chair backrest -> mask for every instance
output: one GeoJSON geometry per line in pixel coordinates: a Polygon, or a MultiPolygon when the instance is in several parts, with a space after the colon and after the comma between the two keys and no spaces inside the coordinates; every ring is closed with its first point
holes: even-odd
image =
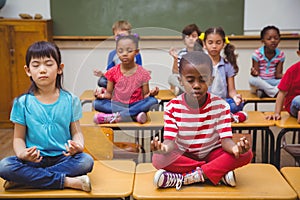
{"type": "Polygon", "coordinates": [[[96,126],[81,126],[81,129],[84,137],[85,145],[85,152],[89,153],[94,159],[95,160],[109,160],[113,159],[113,131],[111,128],[107,128],[101,127],[94,125],[96,126]]]}

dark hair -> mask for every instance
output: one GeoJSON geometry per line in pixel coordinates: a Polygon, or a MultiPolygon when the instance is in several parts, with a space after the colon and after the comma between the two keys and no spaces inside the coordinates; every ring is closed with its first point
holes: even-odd
{"type": "Polygon", "coordinates": [[[298,47],[299,52],[300,50],[300,40],[299,38],[298,47]]]}
{"type": "Polygon", "coordinates": [[[182,72],[182,70],[187,63],[192,64],[195,66],[199,66],[200,65],[209,69],[211,73],[210,73],[212,76],[213,66],[212,61],[210,57],[205,53],[200,51],[190,51],[192,52],[188,52],[184,55],[182,57],[179,64],[179,74],[183,73],[182,72]]]}
{"type": "MultiPolygon", "coordinates": [[[[39,41],[34,43],[27,49],[25,60],[28,68],[30,66],[30,62],[32,58],[37,58],[48,57],[48,58],[52,57],[56,62],[58,67],[60,67],[61,61],[61,54],[59,49],[54,43],[43,41],[39,41]]],[[[63,73],[59,74],[57,74],[56,81],[56,87],[60,89],[64,88],[63,87],[63,83],[62,85],[63,79],[63,73]]],[[[31,83],[31,85],[27,93],[31,93],[38,90],[38,88],[32,78],[33,77],[30,77],[31,83]]]]}
{"type": "MultiPolygon", "coordinates": [[[[225,45],[224,51],[225,57],[225,61],[228,62],[233,65],[234,71],[235,69],[235,74],[237,74],[239,70],[239,68],[237,64],[237,54],[235,54],[235,46],[229,43],[225,45]]],[[[211,34],[217,34],[221,36],[224,43],[225,43],[226,39],[226,35],[222,27],[210,27],[212,28],[208,28],[205,32],[204,41],[206,40],[208,35],[211,34]]]]}
{"type": "Polygon", "coordinates": [[[260,33],[260,38],[263,39],[267,31],[272,30],[272,29],[276,31],[278,34],[280,38],[280,31],[276,26],[270,25],[272,26],[267,26],[262,29],[260,33]]]}
{"type": "Polygon", "coordinates": [[[139,42],[139,38],[138,34],[132,34],[128,35],[118,35],[116,38],[116,46],[117,46],[120,40],[129,39],[133,41],[136,46],[137,50],[139,48],[139,44],[138,44],[139,42]]]}
{"type": "Polygon", "coordinates": [[[201,32],[200,30],[196,24],[190,24],[186,26],[185,26],[183,30],[182,31],[182,38],[184,39],[186,35],[190,35],[195,31],[197,32],[198,36],[202,33],[201,32]]]}

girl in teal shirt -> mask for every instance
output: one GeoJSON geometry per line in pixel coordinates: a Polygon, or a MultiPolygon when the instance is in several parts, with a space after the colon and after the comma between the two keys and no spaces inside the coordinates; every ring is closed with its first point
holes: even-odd
{"type": "Polygon", "coordinates": [[[84,146],[84,142],[79,123],[82,113],[80,102],[78,98],[62,88],[63,72],[64,65],[61,62],[61,55],[57,46],[48,42],[41,41],[33,44],[28,48],[26,55],[26,64],[24,67],[26,73],[30,78],[32,84],[28,92],[15,99],[11,113],[10,119],[14,124],[14,133],[13,146],[16,156],[7,157],[0,161],[0,177],[6,180],[4,186],[6,190],[17,186],[29,186],[35,188],[62,189],[67,187],[87,191],[91,191],[91,186],[89,178],[86,174],[92,171],[93,165],[93,158],[89,155],[83,152],[84,146]]]}

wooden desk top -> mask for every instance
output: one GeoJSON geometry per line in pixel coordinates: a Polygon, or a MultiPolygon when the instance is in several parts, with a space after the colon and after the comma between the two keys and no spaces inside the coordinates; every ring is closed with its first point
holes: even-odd
{"type": "Polygon", "coordinates": [[[269,101],[273,102],[274,101],[275,103],[276,99],[276,98],[267,97],[261,98],[260,98],[256,95],[250,92],[250,90],[237,90],[237,93],[242,95],[242,99],[244,99],[247,103],[247,101],[249,102],[250,101],[255,102],[253,101],[258,102],[264,102],[268,101],[271,102],[269,101]]]}
{"type": "Polygon", "coordinates": [[[298,123],[296,118],[291,116],[290,115],[287,111],[282,111],[281,114],[281,120],[274,120],[276,126],[282,128],[296,128],[300,129],[300,124],[298,123]]]}
{"type": "Polygon", "coordinates": [[[298,196],[299,200],[300,198],[300,178],[299,180],[300,174],[300,167],[284,167],[280,170],[282,174],[286,179],[287,181],[292,187],[296,192],[298,196]]]}
{"type": "MultiPolygon", "coordinates": [[[[157,96],[154,96],[158,99],[163,101],[167,101],[173,99],[175,96],[173,92],[169,89],[165,89],[167,90],[159,90],[159,92],[157,96]]],[[[79,97],[81,101],[91,101],[95,100],[94,91],[92,90],[86,90],[79,96],[81,97],[79,97]]]]}
{"type": "MultiPolygon", "coordinates": [[[[148,120],[146,123],[142,124],[141,124],[137,122],[126,122],[112,123],[98,124],[98,126],[105,127],[109,127],[113,129],[132,129],[130,130],[139,129],[148,129],[163,128],[164,124],[163,115],[163,111],[155,111],[153,112],[151,111],[147,113],[148,115],[148,120]]],[[[80,125],[82,126],[86,126],[95,125],[95,123],[93,121],[94,115],[98,112],[96,111],[90,111],[88,112],[83,112],[83,116],[80,120],[80,125]]]]}
{"type": "Polygon", "coordinates": [[[173,92],[169,89],[165,89],[167,90],[159,90],[159,92],[157,96],[155,96],[156,98],[162,101],[168,101],[176,97],[173,92]]]}
{"type": "Polygon", "coordinates": [[[92,90],[86,90],[79,96],[81,97],[79,97],[81,101],[91,101],[95,100],[94,91],[92,90]]]}
{"type": "Polygon", "coordinates": [[[232,127],[251,127],[268,127],[276,125],[274,124],[276,123],[272,120],[267,120],[266,121],[265,116],[262,112],[256,111],[247,111],[248,117],[249,118],[245,121],[241,123],[232,123],[232,127]]]}
{"type": "Polygon", "coordinates": [[[92,186],[92,191],[89,193],[83,191],[71,189],[57,190],[26,189],[14,189],[5,191],[3,187],[4,180],[0,178],[0,199],[3,198],[53,198],[121,198],[130,196],[132,193],[135,173],[135,169],[136,165],[133,161],[125,160],[110,160],[106,161],[95,161],[94,170],[88,175],[90,178],[92,186]]]}
{"type": "Polygon", "coordinates": [[[138,200],[143,199],[151,200],[152,199],[158,199],[162,200],[167,199],[204,199],[208,200],[217,199],[270,199],[296,199],[297,197],[295,192],[285,180],[274,166],[269,164],[249,164],[241,168],[235,170],[235,173],[237,181],[237,187],[230,187],[222,185],[218,186],[214,186],[210,184],[195,184],[187,186],[183,186],[178,192],[175,188],[157,189],[153,184],[153,178],[156,170],[151,163],[142,163],[137,166],[134,186],[133,197],[138,200]]]}

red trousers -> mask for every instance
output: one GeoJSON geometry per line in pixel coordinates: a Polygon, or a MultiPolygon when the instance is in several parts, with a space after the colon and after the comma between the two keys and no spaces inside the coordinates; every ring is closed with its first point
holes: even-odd
{"type": "Polygon", "coordinates": [[[221,147],[214,150],[207,155],[204,159],[200,160],[197,158],[193,158],[190,154],[184,153],[178,149],[166,154],[161,154],[155,153],[153,154],[152,163],[155,168],[160,169],[164,169],[167,171],[177,173],[181,173],[181,174],[189,172],[196,169],[196,167],[200,167],[207,178],[214,184],[218,184],[221,179],[226,173],[235,169],[243,166],[251,162],[253,156],[251,148],[247,153],[240,154],[239,158],[235,158],[233,154],[226,153],[221,147]]]}

